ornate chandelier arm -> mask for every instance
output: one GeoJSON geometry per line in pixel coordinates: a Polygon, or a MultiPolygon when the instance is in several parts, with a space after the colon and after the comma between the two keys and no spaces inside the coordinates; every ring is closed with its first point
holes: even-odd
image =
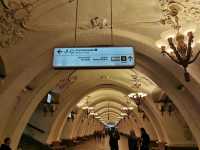
{"type": "Polygon", "coordinates": [[[173,42],[173,38],[168,38],[168,41],[170,48],[174,50],[175,51],[176,51],[176,47],[175,47],[173,42]]]}
{"type": "Polygon", "coordinates": [[[187,57],[187,61],[189,61],[191,57],[192,53],[192,47],[193,39],[194,37],[192,32],[189,32],[188,35],[189,39],[188,40],[188,48],[187,57]]]}
{"type": "MultiPolygon", "coordinates": [[[[173,58],[172,60],[176,60],[175,63],[176,61],[179,65],[181,60],[182,60],[180,55],[179,54],[179,53],[174,45],[173,40],[172,38],[169,38],[168,41],[170,48],[173,49],[174,52],[178,60],[177,60],[173,58]]],[[[173,57],[169,54],[167,55],[170,56],[171,59],[173,57]]]]}
{"type": "Polygon", "coordinates": [[[200,54],[200,50],[199,50],[195,57],[190,61],[189,62],[188,64],[190,64],[194,62],[199,56],[200,54]]]}
{"type": "Polygon", "coordinates": [[[177,60],[167,52],[165,51],[161,52],[167,54],[168,58],[169,57],[175,62],[179,64],[181,63],[177,60]]]}

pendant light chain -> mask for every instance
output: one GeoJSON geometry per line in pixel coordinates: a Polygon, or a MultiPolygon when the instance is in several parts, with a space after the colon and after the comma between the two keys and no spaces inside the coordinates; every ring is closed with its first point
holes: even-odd
{"type": "Polygon", "coordinates": [[[111,44],[113,45],[114,44],[113,39],[113,0],[110,0],[110,4],[111,10],[110,8],[111,12],[110,11],[111,19],[111,29],[110,27],[111,31],[111,44]]]}
{"type": "Polygon", "coordinates": [[[110,120],[109,111],[109,103],[108,106],[108,120],[110,120]]]}
{"type": "Polygon", "coordinates": [[[79,4],[79,0],[76,0],[76,10],[75,23],[75,27],[74,40],[74,48],[76,46],[77,42],[77,35],[78,21],[78,12],[79,4]]]}

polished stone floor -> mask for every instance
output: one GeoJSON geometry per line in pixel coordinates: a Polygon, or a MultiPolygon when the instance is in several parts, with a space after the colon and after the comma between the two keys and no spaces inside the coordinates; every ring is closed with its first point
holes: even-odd
{"type": "MultiPolygon", "coordinates": [[[[100,142],[94,141],[96,140],[91,140],[77,146],[72,149],[73,150],[110,150],[109,143],[109,139],[108,137],[104,139],[103,138],[100,142]]],[[[126,138],[122,136],[120,137],[119,146],[119,150],[128,150],[128,143],[127,138],[126,138]]]]}

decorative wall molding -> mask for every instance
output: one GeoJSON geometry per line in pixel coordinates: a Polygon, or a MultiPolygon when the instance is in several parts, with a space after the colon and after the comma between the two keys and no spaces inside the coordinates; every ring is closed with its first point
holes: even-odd
{"type": "Polygon", "coordinates": [[[25,30],[23,26],[23,25],[29,18],[31,11],[33,8],[34,3],[35,3],[39,0],[0,0],[1,1],[0,6],[0,47],[5,48],[10,47],[14,45],[18,42],[24,38],[24,34],[25,30]]]}

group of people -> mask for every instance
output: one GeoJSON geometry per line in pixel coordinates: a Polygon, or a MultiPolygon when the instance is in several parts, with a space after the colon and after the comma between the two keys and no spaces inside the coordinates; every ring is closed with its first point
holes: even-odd
{"type": "MultiPolygon", "coordinates": [[[[141,127],[141,137],[139,138],[137,138],[134,131],[132,130],[131,129],[130,134],[128,138],[128,144],[129,150],[149,150],[150,141],[150,137],[149,136],[143,127],[142,129],[141,127]]],[[[109,142],[111,150],[119,150],[119,147],[118,142],[120,139],[120,135],[116,128],[111,128],[110,132],[109,133],[110,138],[109,142]]],[[[5,138],[4,140],[4,144],[1,145],[0,150],[11,150],[10,146],[11,140],[10,138],[5,138]]],[[[94,134],[96,138],[101,140],[102,136],[104,138],[106,136],[106,132],[95,132],[95,134],[94,134]]]]}
{"type": "MultiPolygon", "coordinates": [[[[148,134],[147,133],[144,128],[141,128],[141,137],[139,138],[137,138],[134,131],[132,130],[131,129],[130,134],[128,138],[128,144],[129,150],[149,150],[150,142],[150,138],[148,134]]],[[[110,141],[109,139],[110,149],[113,150],[119,150],[119,148],[118,141],[120,140],[120,136],[119,133],[116,128],[112,128],[109,135],[110,135],[110,141]]]]}
{"type": "Polygon", "coordinates": [[[95,131],[94,134],[94,136],[96,140],[96,142],[101,142],[101,140],[105,138],[106,135],[104,131],[95,131]]]}
{"type": "Polygon", "coordinates": [[[129,150],[139,150],[137,149],[144,150],[149,150],[150,142],[150,138],[148,134],[147,133],[144,128],[141,128],[141,137],[139,138],[137,138],[134,131],[132,129],[130,132],[129,139],[128,137],[128,142],[129,150]]]}
{"type": "Polygon", "coordinates": [[[11,142],[11,139],[8,137],[4,139],[4,143],[1,145],[0,150],[11,150],[10,146],[11,142]]]}

